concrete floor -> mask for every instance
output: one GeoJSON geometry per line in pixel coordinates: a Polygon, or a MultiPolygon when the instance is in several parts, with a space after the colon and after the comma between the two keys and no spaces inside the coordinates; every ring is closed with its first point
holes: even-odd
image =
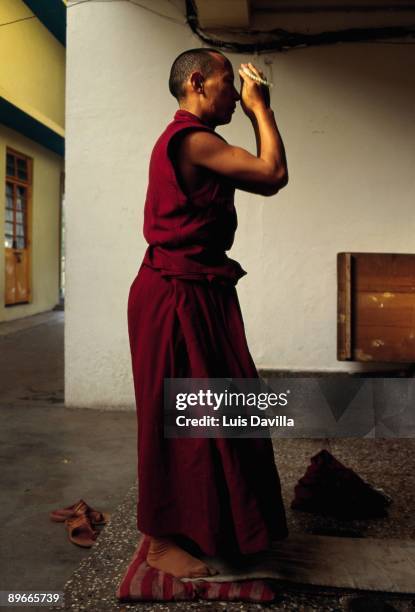
{"type": "Polygon", "coordinates": [[[63,354],[64,312],[52,312],[14,322],[0,324],[0,442],[2,465],[0,472],[0,486],[2,493],[0,538],[0,590],[62,590],[66,581],[81,561],[91,551],[72,545],[67,539],[64,525],[49,521],[48,511],[70,505],[82,498],[95,508],[112,512],[119,504],[135,481],[136,465],[135,413],[65,409],[63,403],[63,354]]]}
{"type": "MultiPolygon", "coordinates": [[[[264,609],[256,605],[191,602],[171,605],[152,604],[120,605],[114,598],[115,588],[130,559],[137,537],[134,525],[136,457],[135,413],[69,409],[63,407],[63,312],[53,312],[18,322],[0,324],[0,437],[2,464],[0,483],[2,493],[1,516],[0,590],[64,590],[66,582],[67,610],[136,610],[205,609],[230,611],[264,609]],[[74,546],[67,540],[64,525],[50,522],[47,514],[50,510],[72,504],[80,498],[99,509],[114,512],[114,521],[100,536],[102,545],[91,551],[74,546]],[[106,573],[101,570],[104,552],[106,573]]],[[[281,478],[290,531],[306,533],[415,539],[415,440],[280,440],[276,442],[276,458],[281,478]],[[394,498],[388,518],[375,521],[354,521],[348,524],[307,514],[293,512],[289,508],[294,485],[304,472],[310,457],[324,447],[373,484],[383,487],[394,498]]],[[[300,587],[282,590],[281,599],[267,609],[298,611],[319,610],[406,611],[415,610],[414,598],[384,595],[334,592],[305,592],[300,587]]]]}

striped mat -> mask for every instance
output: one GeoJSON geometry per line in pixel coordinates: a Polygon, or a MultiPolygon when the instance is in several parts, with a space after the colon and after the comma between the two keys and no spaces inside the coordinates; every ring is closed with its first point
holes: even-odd
{"type": "Polygon", "coordinates": [[[146,557],[149,545],[149,539],[143,536],[116,592],[117,598],[122,602],[145,601],[172,601],[202,599],[210,600],[258,602],[266,602],[273,601],[276,597],[276,592],[265,580],[259,579],[222,582],[218,582],[201,580],[184,582],[170,575],[150,567],[146,563],[146,557]]]}
{"type": "Polygon", "coordinates": [[[148,539],[142,539],[118,588],[117,595],[121,601],[137,601],[141,600],[160,601],[190,600],[200,598],[209,600],[265,602],[276,599],[276,583],[288,583],[354,590],[410,594],[415,594],[415,540],[409,540],[315,536],[297,534],[273,545],[271,550],[246,557],[246,562],[237,568],[228,565],[218,558],[204,558],[210,565],[218,570],[220,574],[200,580],[178,579],[149,567],[145,561],[148,548],[148,539]]]}

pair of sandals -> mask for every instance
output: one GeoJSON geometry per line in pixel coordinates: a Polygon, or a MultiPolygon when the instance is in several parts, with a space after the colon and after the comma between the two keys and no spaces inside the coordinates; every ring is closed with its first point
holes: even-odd
{"type": "Polygon", "coordinates": [[[107,524],[110,516],[108,513],[97,511],[90,507],[85,501],[81,499],[70,507],[65,508],[52,511],[49,515],[50,519],[55,522],[64,522],[68,533],[68,537],[71,542],[79,546],[88,548],[93,546],[99,533],[94,527],[107,524]]]}

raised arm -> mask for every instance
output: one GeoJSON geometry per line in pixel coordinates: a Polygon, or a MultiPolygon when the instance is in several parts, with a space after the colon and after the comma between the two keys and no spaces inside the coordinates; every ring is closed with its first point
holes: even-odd
{"type": "MultiPolygon", "coordinates": [[[[265,195],[273,195],[288,183],[288,173],[284,146],[275,119],[273,111],[268,106],[264,89],[239,69],[242,84],[241,99],[241,105],[245,113],[251,121],[255,132],[257,144],[257,156],[253,155],[243,148],[227,144],[220,138],[211,133],[205,132],[191,132],[182,140],[182,151],[190,162],[197,166],[208,169],[224,176],[231,180],[237,188],[250,192],[265,195]]],[[[251,69],[261,75],[252,64],[247,64],[251,69]]]]}

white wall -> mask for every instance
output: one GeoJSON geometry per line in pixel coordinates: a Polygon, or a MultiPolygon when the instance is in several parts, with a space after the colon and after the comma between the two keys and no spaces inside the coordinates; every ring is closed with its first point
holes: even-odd
{"type": "MultiPolygon", "coordinates": [[[[267,198],[236,192],[239,227],[231,254],[249,273],[237,284],[251,350],[258,367],[304,370],[349,370],[360,366],[336,362],[336,253],[342,251],[415,252],[414,172],[415,112],[414,98],[415,46],[390,44],[342,44],[258,57],[257,62],[274,80],[273,105],[286,146],[291,183],[277,196],[267,198]]],[[[126,317],[128,290],[144,255],[145,243],[141,232],[149,156],[155,140],[172,117],[177,105],[166,89],[170,65],[180,51],[202,45],[185,25],[177,24],[125,2],[87,3],[68,9],[67,86],[67,156],[66,193],[67,242],[66,311],[66,405],[124,407],[134,403],[126,317]]],[[[255,150],[253,134],[248,121],[239,108],[231,125],[219,130],[229,141],[255,150]]],[[[184,18],[169,2],[158,0],[148,5],[183,22],[184,18]]],[[[229,56],[236,67],[246,56],[229,56]]]]}

